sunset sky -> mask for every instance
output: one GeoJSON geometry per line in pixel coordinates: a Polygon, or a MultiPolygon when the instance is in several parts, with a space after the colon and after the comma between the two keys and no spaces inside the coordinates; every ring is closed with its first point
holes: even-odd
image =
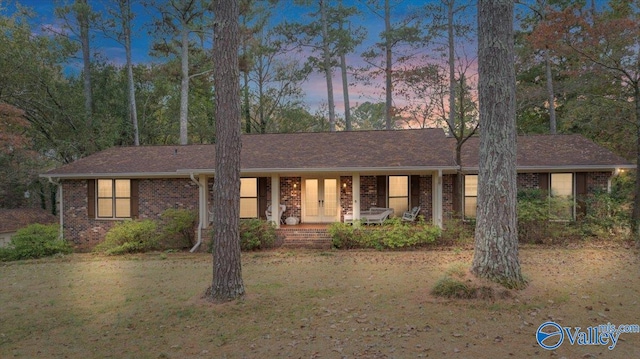
{"type": "MultiPolygon", "coordinates": [[[[136,16],[136,22],[133,41],[133,60],[137,63],[163,62],[163,59],[149,57],[150,46],[153,40],[148,24],[153,16],[150,10],[143,7],[140,1],[134,1],[134,12],[136,16]]],[[[344,0],[345,5],[354,5],[361,9],[362,15],[352,21],[352,26],[361,26],[366,28],[368,35],[365,41],[348,59],[349,65],[354,66],[364,65],[360,56],[374,41],[379,41],[379,37],[384,25],[382,20],[363,5],[363,1],[353,0],[344,0]]],[[[56,4],[63,1],[37,0],[0,0],[10,13],[17,2],[33,9],[36,14],[34,25],[42,31],[47,28],[60,29],[60,20],[55,18],[54,11],[56,4]]],[[[316,73],[303,86],[305,93],[306,103],[312,112],[325,102],[327,97],[325,80],[322,74],[316,73]]],[[[94,52],[98,53],[110,62],[123,65],[125,56],[123,47],[116,42],[107,38],[100,34],[95,34],[92,46],[94,52]]],[[[292,0],[282,1],[273,12],[274,16],[273,25],[285,21],[305,21],[310,18],[310,9],[294,5],[292,0]]],[[[352,106],[367,101],[376,102],[383,101],[382,89],[355,83],[350,90],[352,106]]],[[[429,2],[412,0],[398,2],[392,11],[394,15],[394,20],[398,21],[408,14],[415,13],[417,8],[429,2]]],[[[337,112],[343,112],[343,101],[341,81],[338,68],[334,72],[334,95],[337,112]]],[[[466,17],[471,24],[475,26],[475,1],[471,1],[471,6],[467,11],[466,17]]],[[[104,9],[105,0],[88,0],[95,10],[104,9]]],[[[465,45],[468,56],[475,58],[475,46],[472,42],[465,45]]],[[[80,63],[70,64],[71,68],[80,68],[80,63]]],[[[356,81],[351,77],[351,83],[356,81]]],[[[425,53],[431,50],[425,49],[425,53]]]]}

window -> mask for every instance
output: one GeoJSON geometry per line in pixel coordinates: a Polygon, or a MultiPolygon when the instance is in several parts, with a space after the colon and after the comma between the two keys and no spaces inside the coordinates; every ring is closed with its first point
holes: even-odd
{"type": "Polygon", "coordinates": [[[240,218],[258,218],[258,178],[241,178],[240,195],[240,218]]]}
{"type": "Polygon", "coordinates": [[[97,218],[131,218],[131,184],[129,179],[97,179],[97,218]]]}
{"type": "Polygon", "coordinates": [[[409,201],[409,176],[389,176],[389,193],[388,197],[389,201],[389,208],[393,208],[395,215],[401,215],[406,211],[408,211],[409,201]]]}
{"type": "Polygon", "coordinates": [[[466,175],[464,178],[464,216],[470,218],[475,218],[477,209],[477,197],[478,179],[478,175],[466,175]]]}
{"type": "Polygon", "coordinates": [[[573,200],[574,194],[573,177],[573,173],[551,173],[550,178],[550,196],[555,199],[550,202],[551,214],[555,216],[559,219],[568,220],[573,219],[573,200]]]}

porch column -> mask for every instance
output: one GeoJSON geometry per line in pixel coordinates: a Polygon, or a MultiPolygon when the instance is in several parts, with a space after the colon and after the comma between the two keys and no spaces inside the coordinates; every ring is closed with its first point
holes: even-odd
{"type": "Polygon", "coordinates": [[[355,224],[360,218],[360,174],[355,172],[352,176],[352,208],[353,220],[355,224]]]}
{"type": "Polygon", "coordinates": [[[443,183],[442,174],[442,170],[438,170],[438,172],[432,174],[432,217],[433,225],[443,228],[443,211],[442,207],[443,203],[443,188],[442,190],[443,183]]]}
{"type": "Polygon", "coordinates": [[[280,228],[280,218],[276,218],[279,211],[280,199],[280,180],[279,175],[276,174],[271,176],[271,199],[272,217],[276,228],[280,228]]]}
{"type": "Polygon", "coordinates": [[[199,177],[199,223],[202,223],[202,228],[204,229],[209,227],[209,217],[208,184],[208,180],[206,175],[201,174],[199,177]]]}

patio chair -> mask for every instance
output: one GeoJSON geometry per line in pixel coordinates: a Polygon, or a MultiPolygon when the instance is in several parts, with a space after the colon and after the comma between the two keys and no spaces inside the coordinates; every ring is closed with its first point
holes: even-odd
{"type": "Polygon", "coordinates": [[[384,221],[389,218],[389,216],[395,211],[391,208],[383,208],[373,207],[366,211],[361,212],[361,219],[364,224],[383,224],[384,221]]]}
{"type": "Polygon", "coordinates": [[[417,206],[415,207],[414,207],[409,211],[403,213],[402,220],[403,221],[414,222],[417,217],[420,211],[420,208],[422,207],[417,206]]]}
{"type": "Polygon", "coordinates": [[[277,218],[280,224],[283,224],[283,220],[282,217],[286,209],[286,205],[280,203],[279,208],[279,212],[277,215],[277,217],[273,218],[272,213],[272,207],[270,204],[265,212],[266,218],[268,222],[271,221],[275,222],[277,218]]]}

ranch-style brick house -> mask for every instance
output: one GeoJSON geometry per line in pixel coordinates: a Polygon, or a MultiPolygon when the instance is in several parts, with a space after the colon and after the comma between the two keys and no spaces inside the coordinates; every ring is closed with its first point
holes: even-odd
{"type": "MultiPolygon", "coordinates": [[[[328,223],[360,218],[362,212],[374,207],[392,208],[396,216],[416,206],[420,206],[420,215],[439,226],[454,213],[462,212],[467,216],[475,216],[479,138],[471,138],[463,146],[461,166],[455,162],[455,139],[446,136],[443,129],[242,135],[241,163],[241,218],[266,218],[265,212],[272,203],[286,206],[282,219],[296,219],[301,223],[328,223]],[[454,188],[459,180],[463,189],[463,196],[456,196],[454,188]]],[[[58,184],[60,223],[64,236],[80,250],[93,247],[117,221],[131,218],[156,219],[168,208],[196,209],[199,214],[198,237],[202,238],[209,229],[214,172],[214,145],[160,146],[115,147],[91,155],[40,175],[58,184]]],[[[517,137],[517,152],[518,188],[541,188],[551,194],[573,198],[572,219],[581,212],[581,200],[590,193],[608,189],[613,175],[636,166],[580,135],[533,135],[517,137]]],[[[276,227],[282,221],[275,219],[276,227]]]]}

